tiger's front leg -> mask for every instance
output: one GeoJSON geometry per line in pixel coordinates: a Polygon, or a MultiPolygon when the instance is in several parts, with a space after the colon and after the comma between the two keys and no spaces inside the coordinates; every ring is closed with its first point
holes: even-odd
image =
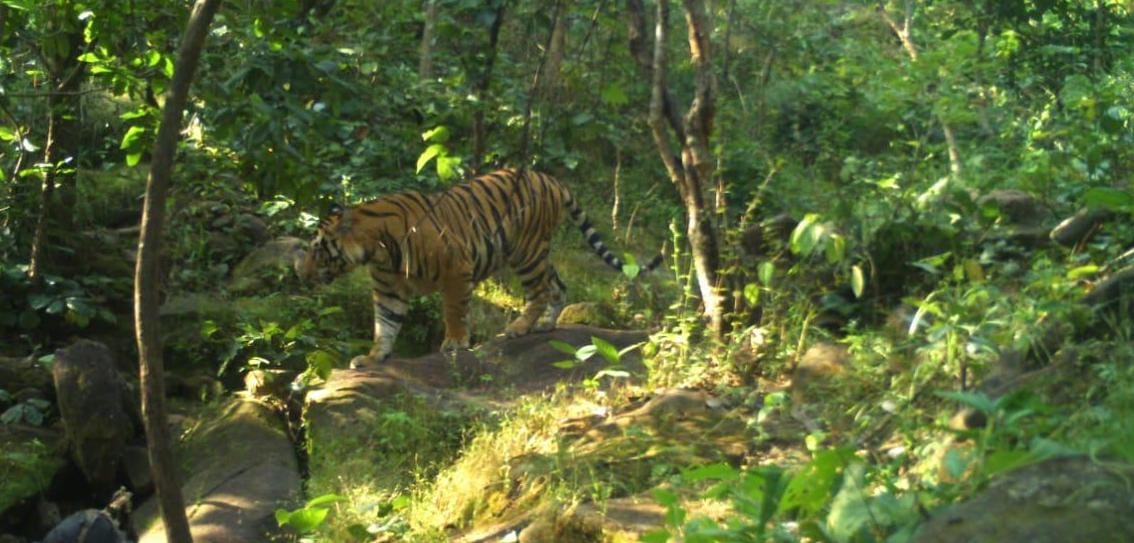
{"type": "Polygon", "coordinates": [[[392,290],[387,291],[377,285],[372,291],[372,296],[374,308],[374,344],[368,354],[355,357],[351,362],[351,367],[357,367],[372,363],[380,362],[388,358],[392,351],[396,339],[408,310],[408,304],[401,294],[392,290]]]}
{"type": "Polygon", "coordinates": [[[445,328],[445,335],[441,347],[441,352],[450,352],[462,349],[468,349],[470,345],[470,339],[466,321],[467,312],[473,289],[473,284],[470,278],[459,278],[448,282],[442,289],[443,317],[445,328]]]}

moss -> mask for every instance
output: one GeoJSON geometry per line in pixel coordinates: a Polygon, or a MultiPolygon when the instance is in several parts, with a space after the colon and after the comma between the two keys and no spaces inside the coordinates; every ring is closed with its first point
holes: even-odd
{"type": "Polygon", "coordinates": [[[5,443],[0,451],[0,480],[5,481],[0,487],[0,511],[6,510],[23,499],[44,491],[55,473],[62,467],[63,461],[51,451],[50,447],[38,440],[5,443]]]}

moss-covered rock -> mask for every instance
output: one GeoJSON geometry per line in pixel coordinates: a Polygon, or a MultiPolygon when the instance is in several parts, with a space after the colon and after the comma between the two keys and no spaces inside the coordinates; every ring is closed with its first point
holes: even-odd
{"type": "Polygon", "coordinates": [[[1129,483],[1134,466],[1101,462],[1085,458],[1067,458],[1046,461],[1011,472],[995,480],[987,489],[965,502],[937,513],[922,527],[911,541],[915,543],[1063,543],[1069,542],[1120,543],[1134,541],[1134,496],[1129,483]]]}
{"type": "MultiPolygon", "coordinates": [[[[223,543],[247,543],[267,541],[276,528],[274,513],[276,509],[295,507],[301,495],[301,482],[296,455],[282,417],[256,401],[234,398],[206,417],[178,445],[175,452],[182,466],[182,489],[193,540],[223,543]]],[[[142,543],[165,542],[165,533],[161,523],[156,498],[151,498],[138,508],[133,518],[142,543]]]]}

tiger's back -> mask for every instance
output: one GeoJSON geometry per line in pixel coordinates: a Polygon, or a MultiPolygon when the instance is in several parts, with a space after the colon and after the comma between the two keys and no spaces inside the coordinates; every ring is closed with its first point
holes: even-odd
{"type": "MultiPolygon", "coordinates": [[[[551,176],[537,172],[507,169],[483,175],[436,194],[401,192],[346,209],[335,209],[321,223],[300,273],[307,278],[327,281],[353,267],[367,265],[372,280],[375,311],[375,345],[367,358],[379,360],[388,356],[412,295],[441,291],[446,332],[443,350],[469,346],[465,315],[474,285],[506,266],[513,268],[525,290],[526,303],[521,315],[504,330],[510,337],[552,328],[565,302],[565,288],[548,259],[551,237],[566,211],[599,256],[609,265],[620,270],[623,264],[607,250],[568,190],[551,176]]],[[[660,256],[642,269],[648,271],[660,262],[660,256]]]]}

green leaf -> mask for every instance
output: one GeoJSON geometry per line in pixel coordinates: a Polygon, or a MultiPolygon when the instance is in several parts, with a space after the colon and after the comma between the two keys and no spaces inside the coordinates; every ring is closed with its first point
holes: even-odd
{"type": "Polygon", "coordinates": [[[4,141],[7,142],[11,141],[15,141],[18,137],[17,133],[8,127],[6,126],[0,126],[0,141],[4,141]]]}
{"type": "Polygon", "coordinates": [[[661,505],[665,507],[669,507],[677,504],[678,496],[673,492],[664,488],[655,488],[652,492],[654,499],[661,505]]]}
{"type": "Polygon", "coordinates": [[[736,469],[725,463],[717,463],[698,467],[682,472],[682,479],[688,482],[699,482],[707,480],[732,481],[738,477],[738,473],[736,469]]]}
{"type": "Polygon", "coordinates": [[[611,364],[616,364],[620,361],[618,349],[612,344],[598,337],[592,336],[592,342],[598,353],[611,364]]]}
{"type": "Polygon", "coordinates": [[[35,310],[42,310],[56,300],[54,296],[45,294],[35,294],[28,297],[28,303],[31,308],[35,310]]]}
{"type": "Polygon", "coordinates": [[[761,283],[766,287],[772,287],[775,273],[775,265],[770,261],[764,261],[759,265],[758,272],[758,276],[761,283]]]}
{"type": "Polygon", "coordinates": [[[312,499],[308,501],[306,507],[308,508],[326,505],[346,501],[346,497],[336,494],[325,494],[312,499]]]}
{"type": "Polygon", "coordinates": [[[575,360],[561,360],[563,361],[553,362],[551,365],[558,368],[566,370],[570,370],[575,368],[579,366],[579,361],[575,360]]]}
{"type": "Polygon", "coordinates": [[[443,143],[447,142],[450,136],[450,131],[446,126],[442,125],[426,131],[421,135],[423,141],[428,142],[443,143]]]}
{"type": "Polygon", "coordinates": [[[142,154],[140,151],[135,153],[128,153],[126,157],[126,166],[133,167],[140,163],[140,161],[142,154]]]}
{"type": "Polygon", "coordinates": [[[1107,209],[1113,211],[1129,211],[1134,204],[1134,195],[1127,191],[1108,187],[1096,187],[1085,192],[1083,198],[1086,205],[1090,207],[1107,209]]]}
{"type": "Polygon", "coordinates": [[[1100,267],[1096,265],[1084,265],[1071,269],[1066,273],[1066,277],[1071,280],[1077,280],[1085,277],[1092,276],[1098,273],[1100,269],[1100,267]]]}
{"type": "Polygon", "coordinates": [[[835,234],[831,234],[825,248],[825,255],[829,263],[836,264],[843,262],[845,258],[845,252],[846,242],[843,236],[835,234]]]}
{"type": "Polygon", "coordinates": [[[827,449],[820,451],[791,478],[778,505],[779,512],[786,512],[798,509],[802,517],[814,516],[827,505],[835,486],[840,471],[847,462],[849,454],[842,449],[827,449]]]}
{"type": "Polygon", "coordinates": [[[856,298],[861,298],[864,291],[865,283],[865,278],[862,269],[858,264],[851,267],[851,280],[852,290],[856,298]]]}
{"type": "Polygon", "coordinates": [[[459,177],[460,173],[459,167],[461,162],[460,157],[444,155],[444,154],[437,159],[437,173],[442,180],[450,180],[459,177]]]}
{"type": "Polygon", "coordinates": [[[436,143],[429,146],[419,155],[416,165],[416,173],[420,173],[428,162],[445,151],[444,144],[436,143]]]}
{"type": "Polygon", "coordinates": [[[61,314],[66,308],[66,302],[62,299],[56,299],[49,305],[47,307],[44,311],[48,314],[54,315],[61,314]]]}
{"type": "Polygon", "coordinates": [[[648,532],[640,536],[639,540],[643,543],[667,543],[671,540],[671,535],[667,530],[661,529],[648,532]]]}
{"type": "Polygon", "coordinates": [[[817,223],[820,218],[818,214],[811,213],[806,215],[797,225],[793,231],[790,240],[790,247],[793,253],[806,256],[810,255],[815,248],[817,241],[817,223]]]}
{"type": "Polygon", "coordinates": [[[991,476],[1015,469],[1035,462],[1038,459],[1028,451],[1020,450],[998,450],[987,455],[984,462],[985,475],[991,476]]]}
{"type": "Polygon", "coordinates": [[[600,95],[603,102],[608,105],[615,106],[619,106],[627,104],[629,102],[626,93],[618,83],[612,82],[602,89],[600,95]]]}
{"type": "Polygon", "coordinates": [[[743,290],[743,297],[748,304],[754,306],[758,304],[760,295],[760,287],[754,283],[747,283],[743,290]]]}
{"type": "Polygon", "coordinates": [[[558,351],[571,356],[575,356],[577,349],[573,346],[563,341],[559,340],[549,340],[549,345],[558,351]]]}
{"type": "Polygon", "coordinates": [[[123,138],[120,145],[120,149],[125,150],[131,150],[135,149],[140,145],[142,136],[147,132],[147,128],[137,125],[129,127],[123,138]]]}
{"type": "Polygon", "coordinates": [[[324,522],[329,512],[328,508],[315,507],[317,508],[304,508],[292,512],[288,518],[286,524],[302,534],[313,532],[324,522]]]}
{"type": "Polygon", "coordinates": [[[633,280],[640,274],[641,268],[637,263],[636,259],[632,254],[624,253],[623,256],[623,260],[622,273],[629,279],[633,280]]]}
{"type": "Polygon", "coordinates": [[[864,466],[860,463],[854,463],[846,468],[842,486],[832,501],[827,519],[827,530],[834,541],[851,541],[860,530],[869,525],[873,519],[867,499],[868,494],[865,488],[864,466]]]}

